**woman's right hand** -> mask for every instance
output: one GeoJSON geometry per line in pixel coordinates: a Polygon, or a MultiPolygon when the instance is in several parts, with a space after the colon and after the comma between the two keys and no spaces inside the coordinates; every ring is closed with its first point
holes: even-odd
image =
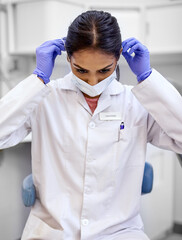
{"type": "Polygon", "coordinates": [[[57,40],[53,40],[47,41],[41,45],[36,49],[36,64],[37,64],[36,68],[33,73],[37,75],[39,78],[43,80],[46,85],[50,80],[51,79],[49,79],[52,73],[55,61],[55,57],[56,59],[57,55],[61,55],[61,51],[65,51],[64,42],[65,44],[65,39],[55,39],[57,40]]]}

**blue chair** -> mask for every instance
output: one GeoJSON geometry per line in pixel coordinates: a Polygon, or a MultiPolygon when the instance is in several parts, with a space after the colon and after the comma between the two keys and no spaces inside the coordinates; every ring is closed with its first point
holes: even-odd
{"type": "MultiPolygon", "coordinates": [[[[26,207],[30,207],[34,205],[36,198],[36,194],[35,187],[33,183],[32,174],[30,174],[23,180],[22,189],[22,198],[23,202],[26,207]]],[[[152,191],[153,183],[153,168],[151,164],[147,162],[145,164],[143,179],[141,192],[142,196],[143,194],[147,194],[151,192],[152,191]]]]}
{"type": "Polygon", "coordinates": [[[23,180],[22,189],[22,199],[25,206],[25,207],[29,207],[34,205],[36,198],[36,194],[35,187],[33,183],[33,181],[32,174],[31,174],[24,178],[26,179],[23,180]]]}
{"type": "Polygon", "coordinates": [[[147,194],[151,192],[153,187],[153,179],[154,177],[153,168],[151,164],[147,162],[145,162],[144,172],[142,186],[142,192],[141,190],[142,195],[147,194]]]}

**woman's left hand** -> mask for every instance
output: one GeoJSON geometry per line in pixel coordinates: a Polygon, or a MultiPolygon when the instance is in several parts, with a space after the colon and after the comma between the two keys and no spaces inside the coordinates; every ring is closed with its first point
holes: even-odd
{"type": "Polygon", "coordinates": [[[150,66],[150,57],[148,49],[136,39],[134,38],[130,38],[122,42],[122,45],[123,49],[122,54],[128,63],[128,64],[133,72],[137,77],[137,79],[139,82],[144,80],[145,79],[151,74],[152,70],[150,66]],[[134,52],[134,56],[132,55],[134,52]]]}

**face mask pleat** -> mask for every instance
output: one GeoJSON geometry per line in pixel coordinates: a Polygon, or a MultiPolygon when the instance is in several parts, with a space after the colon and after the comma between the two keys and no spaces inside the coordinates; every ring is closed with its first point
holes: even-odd
{"type": "Polygon", "coordinates": [[[116,80],[116,72],[115,70],[112,74],[98,83],[96,85],[92,86],[87,83],[79,78],[75,75],[73,73],[72,80],[72,81],[76,87],[78,87],[80,90],[81,91],[91,97],[94,97],[100,95],[109,85],[115,78],[116,80]]]}

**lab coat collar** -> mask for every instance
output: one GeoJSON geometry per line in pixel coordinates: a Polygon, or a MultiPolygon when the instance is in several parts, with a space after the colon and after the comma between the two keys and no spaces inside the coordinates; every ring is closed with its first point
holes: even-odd
{"type": "Polygon", "coordinates": [[[98,102],[98,105],[93,114],[93,116],[92,113],[82,93],[74,84],[71,79],[72,77],[72,72],[68,73],[63,79],[60,79],[59,83],[60,89],[71,91],[73,91],[77,93],[77,99],[80,104],[83,108],[84,107],[87,112],[94,117],[95,115],[109,107],[111,104],[111,95],[117,95],[121,93],[124,89],[123,85],[116,80],[113,80],[110,84],[101,95],[98,102]]]}
{"type": "Polygon", "coordinates": [[[78,90],[78,89],[73,83],[71,79],[72,77],[72,72],[68,73],[63,79],[59,79],[61,80],[60,82],[60,86],[59,84],[60,89],[69,90],[71,90],[77,92],[78,90]]]}
{"type": "MultiPolygon", "coordinates": [[[[124,89],[123,85],[116,80],[113,80],[107,88],[107,89],[101,94],[105,96],[106,95],[117,95],[121,93],[124,89]]],[[[73,74],[71,71],[70,73],[65,76],[61,81],[60,84],[60,88],[62,89],[69,90],[77,92],[80,91],[73,83],[71,79],[73,74]]]]}

